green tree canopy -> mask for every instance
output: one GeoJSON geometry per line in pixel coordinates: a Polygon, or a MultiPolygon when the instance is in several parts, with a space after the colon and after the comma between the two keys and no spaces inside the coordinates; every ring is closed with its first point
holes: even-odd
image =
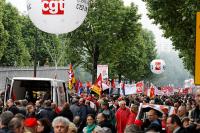
{"type": "Polygon", "coordinates": [[[93,74],[93,82],[96,77],[96,70],[97,64],[108,64],[110,72],[111,77],[119,76],[123,76],[127,79],[139,79],[140,75],[146,75],[149,68],[148,65],[150,59],[145,59],[151,57],[149,58],[155,57],[154,49],[155,44],[154,40],[153,35],[146,31],[143,31],[141,25],[138,21],[140,19],[140,15],[137,14],[137,8],[133,3],[131,6],[127,7],[124,6],[122,1],[114,0],[106,1],[108,0],[104,0],[100,1],[90,1],[90,8],[86,19],[84,23],[76,30],[70,34],[71,39],[71,43],[69,47],[71,53],[75,53],[75,55],[71,56],[71,60],[73,60],[77,63],[82,65],[86,69],[93,74]],[[154,53],[152,56],[146,54],[154,53]],[[147,50],[154,51],[154,52],[147,52],[147,50]],[[144,39],[148,38],[149,42],[144,39]]]}
{"type": "Polygon", "coordinates": [[[192,72],[194,71],[194,54],[195,38],[196,12],[200,10],[200,4],[199,0],[142,0],[145,1],[149,12],[148,14],[149,18],[153,19],[155,24],[159,24],[160,28],[164,30],[164,36],[171,39],[172,41],[172,45],[173,45],[175,49],[180,51],[179,55],[183,60],[185,67],[186,68],[192,72]]]}
{"type": "Polygon", "coordinates": [[[7,43],[8,35],[6,30],[5,29],[2,20],[3,22],[4,11],[5,5],[5,1],[4,0],[0,0],[0,59],[1,59],[4,53],[7,43]]]}
{"type": "Polygon", "coordinates": [[[28,50],[25,45],[22,37],[20,19],[21,16],[20,16],[16,8],[14,8],[9,2],[7,5],[6,3],[3,9],[3,18],[2,20],[4,28],[7,31],[8,35],[8,41],[7,41],[5,46],[6,46],[4,51],[2,51],[3,53],[3,55],[0,60],[0,64],[4,66],[12,66],[16,65],[21,66],[29,65],[30,57],[28,50]]]}

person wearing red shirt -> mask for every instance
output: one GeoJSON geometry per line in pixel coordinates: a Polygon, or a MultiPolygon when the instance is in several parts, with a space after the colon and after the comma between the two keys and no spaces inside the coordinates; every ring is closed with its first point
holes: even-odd
{"type": "Polygon", "coordinates": [[[134,104],[131,104],[130,113],[127,123],[127,125],[129,125],[134,124],[136,116],[137,116],[138,109],[138,105],[134,104]]]}
{"type": "Polygon", "coordinates": [[[119,104],[120,107],[115,114],[116,118],[116,125],[117,133],[124,133],[125,128],[127,124],[129,115],[130,115],[130,109],[126,107],[126,102],[124,101],[120,101],[119,104]]]}

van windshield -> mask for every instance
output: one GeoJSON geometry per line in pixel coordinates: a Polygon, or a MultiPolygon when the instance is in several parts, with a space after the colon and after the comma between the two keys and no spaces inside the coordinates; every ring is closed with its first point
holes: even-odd
{"type": "Polygon", "coordinates": [[[34,102],[38,99],[41,99],[46,100],[51,99],[51,81],[45,81],[25,80],[14,80],[13,86],[12,90],[13,90],[11,94],[13,99],[17,100],[26,99],[30,102],[36,103],[34,102]]]}

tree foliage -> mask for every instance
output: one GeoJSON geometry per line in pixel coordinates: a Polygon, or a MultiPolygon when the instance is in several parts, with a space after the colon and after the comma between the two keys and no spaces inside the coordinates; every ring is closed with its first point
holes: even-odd
{"type": "Polygon", "coordinates": [[[194,71],[194,54],[195,38],[196,12],[200,10],[200,5],[199,0],[144,0],[146,3],[149,12],[148,15],[151,19],[153,19],[155,24],[159,24],[162,30],[163,28],[164,32],[164,36],[171,39],[173,43],[173,45],[175,49],[180,51],[179,55],[183,60],[185,68],[186,68],[192,72],[194,71]]]}
{"type": "Polygon", "coordinates": [[[100,1],[90,1],[90,9],[88,13],[87,17],[84,23],[75,31],[70,34],[71,39],[71,43],[69,47],[71,53],[75,53],[76,56],[71,56],[71,60],[76,59],[76,64],[77,63],[82,65],[86,69],[93,74],[93,82],[96,76],[97,64],[109,64],[109,75],[111,75],[111,79],[113,77],[119,76],[120,79],[122,75],[126,79],[141,79],[140,75],[146,75],[149,70],[149,61],[153,57],[155,57],[155,49],[154,51],[155,44],[154,39],[152,34],[142,29],[141,24],[137,21],[140,19],[140,15],[137,14],[137,8],[133,3],[131,6],[127,7],[124,6],[122,1],[116,0],[111,0],[109,1],[105,0],[100,1]],[[153,55],[146,55],[151,53],[153,55]]]}
{"type": "Polygon", "coordinates": [[[25,43],[28,49],[31,56],[32,65],[35,58],[39,63],[40,66],[46,65],[53,66],[61,66],[66,65],[66,60],[65,60],[67,49],[65,43],[70,43],[68,42],[70,41],[65,38],[59,38],[58,36],[51,34],[46,33],[36,28],[28,17],[29,16],[23,16],[22,23],[21,21],[22,27],[22,33],[24,40],[25,43]],[[36,56],[35,54],[36,51],[36,56]]]}
{"type": "Polygon", "coordinates": [[[4,14],[3,10],[4,12],[5,2],[4,0],[0,0],[0,59],[1,59],[5,50],[7,43],[8,36],[7,32],[4,27],[3,22],[3,18],[4,14]]]}
{"type": "Polygon", "coordinates": [[[1,45],[0,49],[3,53],[0,59],[1,65],[10,66],[18,65],[17,66],[33,65],[36,56],[38,62],[39,60],[41,66],[45,65],[62,66],[70,63],[81,66],[88,71],[93,74],[93,81],[96,79],[97,64],[109,64],[109,72],[110,78],[124,77],[125,80],[139,80],[149,75],[150,74],[149,65],[150,61],[155,57],[155,43],[153,33],[143,28],[139,22],[140,16],[137,12],[137,7],[133,4],[130,6],[126,7],[121,0],[91,0],[88,14],[83,24],[76,30],[70,33],[57,36],[55,35],[46,33],[41,31],[35,27],[26,15],[19,15],[19,12],[9,4],[1,5],[3,13],[0,11],[0,28],[1,32],[0,37],[5,36],[3,41],[5,45],[1,45]],[[37,54],[34,54],[36,50],[37,54]]]}
{"type": "Polygon", "coordinates": [[[29,64],[30,55],[24,43],[24,41],[22,37],[20,19],[21,16],[20,16],[16,8],[15,8],[10,4],[5,4],[3,12],[3,18],[2,20],[4,28],[7,31],[8,35],[8,41],[7,39],[5,50],[3,51],[3,55],[0,60],[1,65],[6,66],[15,66],[13,65],[23,66],[29,64]]]}

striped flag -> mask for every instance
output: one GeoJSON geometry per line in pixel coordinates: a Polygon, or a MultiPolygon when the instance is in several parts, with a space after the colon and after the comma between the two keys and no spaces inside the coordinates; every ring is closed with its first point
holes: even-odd
{"type": "Polygon", "coordinates": [[[91,90],[100,96],[102,91],[102,77],[101,72],[97,79],[95,83],[94,84],[93,86],[92,84],[91,90]]]}
{"type": "Polygon", "coordinates": [[[69,89],[71,89],[73,88],[73,84],[75,84],[76,80],[75,82],[75,78],[74,73],[72,68],[72,64],[70,62],[70,64],[69,68],[70,66],[68,74],[69,76],[69,87],[68,85],[69,89]]]}

